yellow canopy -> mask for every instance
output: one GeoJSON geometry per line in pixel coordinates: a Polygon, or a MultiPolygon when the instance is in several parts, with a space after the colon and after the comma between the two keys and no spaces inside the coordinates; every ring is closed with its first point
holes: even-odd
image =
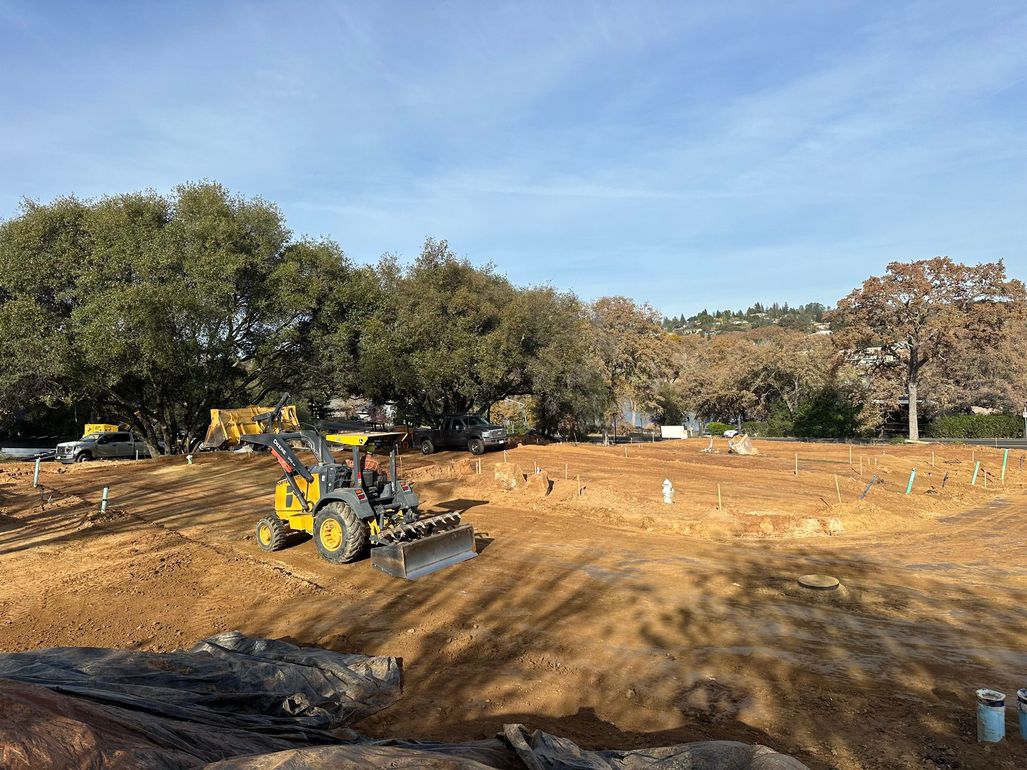
{"type": "Polygon", "coordinates": [[[323,437],[327,442],[338,444],[353,446],[364,446],[369,442],[380,440],[397,438],[405,436],[405,432],[354,432],[356,433],[327,434],[323,437]]]}

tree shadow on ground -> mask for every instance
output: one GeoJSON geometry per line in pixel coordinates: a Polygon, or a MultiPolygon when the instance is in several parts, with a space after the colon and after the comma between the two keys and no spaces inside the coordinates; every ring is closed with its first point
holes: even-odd
{"type": "MultiPolygon", "coordinates": [[[[504,568],[496,570],[482,558],[413,584],[384,583],[376,600],[353,607],[311,605],[291,613],[291,636],[299,642],[343,650],[403,655],[407,679],[405,700],[362,725],[371,734],[447,739],[484,737],[511,720],[554,731],[590,748],[633,747],[716,738],[758,742],[796,756],[814,768],[1021,767],[1022,749],[1011,743],[982,749],[975,740],[973,689],[990,685],[1011,692],[1022,674],[1022,608],[1027,592],[1011,588],[1000,598],[923,571],[914,576],[874,558],[799,546],[771,553],[755,542],[718,548],[717,558],[698,564],[694,556],[626,547],[618,552],[536,545],[513,554],[495,546],[504,568]],[[802,588],[794,580],[800,573],[829,570],[843,581],[835,592],[817,592],[802,588]],[[489,572],[476,580],[475,561],[489,572]]],[[[267,630],[271,620],[254,615],[249,632],[267,630]]]]}
{"type": "MultiPolygon", "coordinates": [[[[818,768],[1023,768],[1023,745],[1012,741],[986,748],[975,742],[973,689],[986,685],[1013,693],[1023,675],[1024,546],[1027,524],[1022,497],[1013,504],[991,507],[932,526],[888,547],[842,539],[826,544],[704,541],[547,517],[539,522],[545,542],[518,537],[502,538],[478,558],[409,584],[372,572],[365,563],[338,567],[342,586],[301,602],[248,601],[233,615],[243,631],[353,652],[399,655],[405,659],[406,684],[404,700],[360,725],[370,735],[448,740],[484,738],[513,720],[558,733],[590,748],[626,748],[718,738],[764,743],[818,768]],[[806,572],[828,572],[843,583],[835,592],[810,592],[794,582],[806,572]]],[[[94,536],[95,531],[49,532],[45,517],[0,536],[0,551],[94,536]]],[[[207,500],[215,524],[241,510],[235,469],[208,471],[219,490],[207,500]]],[[[136,497],[153,507],[178,487],[174,480],[153,480],[136,497]]],[[[177,502],[159,520],[171,526],[196,520],[177,502]]],[[[115,520],[101,528],[115,532],[138,526],[138,521],[115,520]]],[[[1006,732],[1016,735],[1012,711],[1006,732]]]]}

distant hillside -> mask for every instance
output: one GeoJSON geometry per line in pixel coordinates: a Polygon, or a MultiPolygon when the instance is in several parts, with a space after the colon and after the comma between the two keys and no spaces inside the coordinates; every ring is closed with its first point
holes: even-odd
{"type": "Polygon", "coordinates": [[[666,330],[681,333],[719,333],[739,331],[773,325],[812,332],[819,328],[815,325],[823,323],[826,307],[819,303],[810,303],[792,308],[786,303],[766,306],[758,302],[744,310],[717,310],[712,313],[705,309],[696,315],[686,318],[682,314],[675,318],[663,318],[662,325],[666,330]]]}

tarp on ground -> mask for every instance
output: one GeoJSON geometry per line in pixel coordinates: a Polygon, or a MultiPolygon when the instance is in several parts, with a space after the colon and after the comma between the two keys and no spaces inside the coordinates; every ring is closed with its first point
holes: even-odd
{"type": "Polygon", "coordinates": [[[393,742],[303,749],[230,759],[208,765],[205,770],[355,770],[372,767],[388,767],[392,770],[415,770],[422,767],[431,770],[809,770],[802,762],[766,747],[731,741],[706,741],[659,748],[624,751],[584,751],[570,740],[539,731],[530,732],[522,724],[505,725],[498,739],[459,744],[393,742]]]}
{"type": "Polygon", "coordinates": [[[43,762],[15,763],[21,751],[42,758],[61,751],[61,738],[52,736],[43,718],[27,722],[18,713],[52,714],[59,723],[68,725],[82,751],[90,744],[113,759],[100,761],[96,767],[185,768],[237,754],[330,743],[354,736],[345,727],[393,703],[401,694],[401,669],[398,659],[338,653],[318,648],[303,648],[281,641],[251,638],[234,631],[201,640],[192,650],[163,653],[97,648],[53,648],[0,655],[0,688],[0,768],[62,766],[43,762]],[[32,685],[85,700],[64,699],[33,689],[32,685]],[[134,764],[128,756],[137,750],[147,757],[146,764],[134,764]]]}
{"type": "Polygon", "coordinates": [[[189,651],[157,653],[91,648],[58,648],[0,655],[0,766],[6,770],[60,768],[181,770],[208,767],[223,770],[321,770],[380,766],[464,770],[644,770],[802,770],[805,765],[763,747],[731,742],[704,742],[664,748],[630,751],[584,751],[567,739],[509,724],[496,739],[455,744],[371,740],[358,736],[348,726],[396,701],[400,695],[401,671],[398,659],[331,652],[229,632],[208,638],[189,651]]]}

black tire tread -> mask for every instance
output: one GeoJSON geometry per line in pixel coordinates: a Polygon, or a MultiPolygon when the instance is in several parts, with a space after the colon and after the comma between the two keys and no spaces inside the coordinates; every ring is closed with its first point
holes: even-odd
{"type": "Polygon", "coordinates": [[[369,548],[369,530],[367,524],[359,519],[351,507],[342,501],[334,501],[326,504],[316,515],[314,521],[314,541],[322,557],[329,561],[340,563],[345,563],[354,561],[361,557],[369,548]],[[342,525],[345,539],[341,548],[334,552],[325,549],[321,543],[319,534],[322,522],[329,517],[334,518],[342,525]]]}
{"type": "Polygon", "coordinates": [[[268,515],[260,520],[256,526],[256,539],[258,547],[265,551],[272,552],[280,550],[284,548],[286,539],[288,534],[288,529],[282,520],[274,515],[268,515]],[[260,541],[259,532],[262,525],[267,524],[271,529],[271,542],[266,546],[260,541]]]}

